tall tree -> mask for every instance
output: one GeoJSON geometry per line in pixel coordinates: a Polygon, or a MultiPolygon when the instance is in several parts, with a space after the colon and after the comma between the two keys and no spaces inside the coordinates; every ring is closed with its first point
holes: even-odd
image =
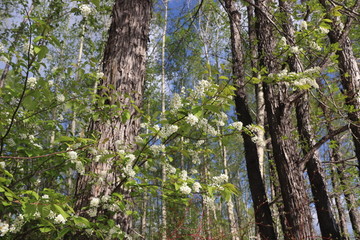
{"type": "MultiPolygon", "coordinates": [[[[343,88],[343,91],[346,97],[345,101],[347,106],[348,117],[350,121],[350,127],[355,148],[355,154],[358,160],[358,173],[360,177],[360,101],[360,71],[358,63],[353,51],[352,43],[349,37],[349,32],[354,20],[352,16],[346,16],[346,20],[344,23],[339,16],[341,14],[338,10],[342,8],[342,5],[333,5],[332,1],[319,0],[328,13],[327,16],[331,21],[331,29],[328,33],[328,36],[332,44],[339,44],[339,49],[335,52],[338,57],[338,66],[340,74],[341,84],[343,88]]],[[[354,5],[349,7],[353,12],[357,12],[360,7],[360,1],[355,1],[354,5]]]]}
{"type": "MultiPolygon", "coordinates": [[[[117,106],[117,110],[110,115],[99,119],[91,121],[90,129],[99,134],[99,138],[97,146],[98,151],[105,151],[114,152],[121,148],[127,151],[134,150],[135,138],[138,134],[140,126],[139,112],[135,109],[141,106],[143,89],[145,74],[145,63],[151,11],[151,0],[117,0],[112,11],[112,17],[107,44],[105,48],[103,66],[104,78],[100,80],[98,94],[100,99],[104,100],[104,106],[99,101],[99,111],[105,106],[117,106]]],[[[92,161],[86,168],[86,174],[78,176],[76,190],[76,212],[84,216],[89,215],[82,209],[89,205],[91,199],[106,195],[110,195],[115,191],[119,191],[126,194],[127,191],[120,185],[125,181],[121,174],[125,171],[116,164],[116,159],[111,158],[103,161],[92,161]],[[106,180],[99,184],[93,184],[94,176],[104,176],[106,180]]],[[[115,217],[117,222],[125,232],[129,233],[131,229],[131,220],[122,213],[115,217]]]]}
{"type": "MultiPolygon", "coordinates": [[[[297,145],[292,132],[294,128],[291,116],[293,105],[293,100],[296,94],[292,94],[284,82],[263,82],[265,101],[265,105],[275,162],[281,189],[281,193],[283,200],[287,229],[283,229],[286,239],[310,239],[313,234],[309,201],[306,191],[305,183],[302,170],[296,162],[300,159],[298,152],[297,145]]],[[[275,46],[275,40],[270,10],[272,1],[266,0],[255,0],[256,30],[258,42],[259,63],[261,68],[265,68],[267,72],[275,74],[280,70],[280,66],[274,54],[275,46]]]]}
{"type": "MultiPolygon", "coordinates": [[[[264,184],[262,179],[256,145],[252,140],[250,135],[244,132],[242,134],[244,141],[246,163],[249,182],[253,203],[257,227],[259,228],[259,232],[262,239],[277,239],[273,225],[273,222],[269,205],[266,195],[264,184]]],[[[241,38],[240,25],[241,16],[239,11],[235,7],[234,1],[230,0],[225,0],[225,5],[224,5],[229,17],[231,33],[231,44],[233,61],[232,66],[234,78],[234,83],[236,88],[235,95],[235,99],[237,118],[246,126],[252,124],[253,122],[250,112],[245,87],[245,80],[244,59],[243,46],[241,38]]]]}
{"type": "MultiPolygon", "coordinates": [[[[333,214],[329,197],[327,193],[326,186],[320,161],[316,152],[306,164],[306,166],[317,213],[319,223],[323,239],[324,238],[341,239],[340,231],[333,214]]],[[[306,155],[311,146],[315,144],[310,116],[310,110],[309,95],[307,90],[302,90],[303,95],[297,100],[295,109],[296,111],[297,127],[300,137],[301,146],[303,154],[306,155]]],[[[292,47],[296,46],[295,38],[294,36],[295,30],[291,19],[292,3],[288,1],[279,0],[280,11],[284,14],[283,30],[289,43],[292,47]]],[[[304,67],[298,53],[294,53],[288,56],[287,62],[290,70],[292,72],[300,73],[304,71],[304,67]]]]}

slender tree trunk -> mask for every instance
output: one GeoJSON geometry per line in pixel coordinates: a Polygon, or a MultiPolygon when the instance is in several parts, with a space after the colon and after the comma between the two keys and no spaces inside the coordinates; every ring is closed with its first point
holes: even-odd
{"type": "MultiPolygon", "coordinates": [[[[236,221],[235,215],[234,212],[234,204],[232,200],[232,198],[231,197],[227,203],[226,202],[227,207],[227,211],[229,220],[230,228],[231,239],[234,240],[240,240],[239,236],[238,225],[236,221]]],[[[221,137],[220,136],[219,143],[221,149],[223,162],[224,174],[229,177],[227,159],[227,151],[226,146],[223,145],[221,137]]]]}
{"type": "MultiPolygon", "coordinates": [[[[162,83],[161,92],[162,118],[165,114],[165,82],[165,59],[166,37],[167,26],[168,14],[168,0],[164,0],[164,8],[165,6],[164,12],[165,16],[164,17],[164,24],[162,38],[162,57],[161,61],[162,65],[161,64],[162,72],[162,83]]],[[[162,219],[162,240],[166,240],[167,238],[167,215],[166,202],[166,198],[163,193],[166,191],[163,191],[162,196],[162,209],[161,213],[162,219]]],[[[164,190],[166,180],[167,178],[166,165],[167,163],[165,155],[163,155],[162,174],[162,186],[164,190]]]]}
{"type": "MultiPolygon", "coordinates": [[[[259,163],[259,159],[256,145],[248,134],[244,133],[242,134],[244,141],[246,165],[254,208],[256,224],[258,227],[262,239],[277,239],[274,229],[271,213],[266,195],[265,189],[261,174],[259,163]]],[[[236,109],[238,120],[242,122],[246,126],[253,123],[248,106],[244,80],[245,79],[243,49],[239,25],[241,17],[240,13],[236,8],[232,0],[225,0],[225,9],[229,15],[231,34],[231,42],[233,61],[233,67],[234,83],[236,88],[235,95],[236,93],[235,99],[236,109]]]]}
{"type": "MultiPolygon", "coordinates": [[[[104,101],[106,105],[116,105],[121,106],[122,110],[114,113],[109,113],[108,119],[92,120],[90,129],[99,134],[99,140],[97,146],[99,152],[104,151],[108,151],[112,152],[117,150],[115,144],[120,142],[125,150],[130,151],[134,149],[135,136],[137,136],[140,126],[140,121],[139,114],[131,104],[141,107],[144,80],[145,76],[145,63],[151,8],[151,4],[150,0],[117,0],[113,8],[111,25],[109,31],[109,35],[104,54],[103,69],[105,77],[100,81],[99,86],[98,94],[103,97],[110,96],[104,101]],[[126,121],[121,121],[121,116],[124,111],[128,112],[130,116],[126,121]]],[[[125,180],[122,176],[123,170],[119,166],[114,164],[115,159],[109,159],[97,162],[93,161],[86,168],[86,175],[79,175],[76,190],[76,202],[75,209],[77,213],[83,216],[89,217],[82,208],[88,206],[91,198],[105,195],[109,195],[115,192],[120,192],[125,195],[129,193],[122,186],[125,180]],[[94,180],[94,174],[104,176],[105,181],[98,183],[94,180]]],[[[124,232],[129,233],[131,229],[131,219],[122,213],[114,216],[117,222],[122,228],[124,232]]]]}
{"type": "MultiPolygon", "coordinates": [[[[339,50],[335,51],[338,56],[338,67],[339,67],[341,83],[343,88],[343,92],[346,97],[345,102],[349,110],[348,113],[348,117],[351,122],[350,127],[355,148],[355,154],[358,160],[358,173],[360,177],[360,71],[357,59],[354,55],[351,41],[348,35],[353,21],[353,17],[348,17],[345,25],[339,21],[340,19],[333,16],[326,16],[332,20],[331,29],[328,34],[331,44],[339,43],[339,50]]],[[[333,6],[325,0],[318,0],[329,13],[333,6]]],[[[356,1],[354,6],[350,8],[352,11],[357,12],[360,7],[360,2],[356,1]]]]}
{"type": "MultiPolygon", "coordinates": [[[[326,186],[320,161],[317,154],[314,154],[307,163],[306,166],[309,177],[312,192],[314,200],[321,232],[323,238],[341,239],[341,236],[339,228],[332,211],[330,200],[327,193],[326,186]]],[[[309,96],[307,92],[303,92],[302,96],[296,103],[296,110],[297,128],[300,135],[300,139],[303,155],[307,154],[309,149],[315,144],[311,123],[310,115],[309,96]]],[[[284,18],[283,29],[287,37],[287,42],[294,47],[295,40],[294,33],[295,32],[291,18],[292,2],[279,0],[280,11],[284,14],[284,18]]],[[[289,57],[287,61],[291,72],[296,72],[298,73],[303,71],[303,65],[297,54],[294,54],[289,57]]]]}
{"type": "MultiPolygon", "coordinates": [[[[265,105],[276,167],[278,174],[279,180],[284,206],[286,222],[285,239],[312,239],[313,233],[309,201],[306,191],[305,183],[302,170],[296,163],[300,158],[298,153],[297,144],[294,138],[293,129],[294,129],[291,116],[293,106],[291,100],[294,96],[290,94],[285,83],[274,83],[268,84],[264,82],[265,105]]],[[[271,1],[267,0],[255,0],[256,8],[255,7],[256,22],[256,29],[258,40],[258,44],[259,62],[261,66],[266,68],[268,73],[277,73],[279,66],[273,53],[274,52],[275,42],[272,26],[269,20],[270,18],[269,10],[271,1]]]]}

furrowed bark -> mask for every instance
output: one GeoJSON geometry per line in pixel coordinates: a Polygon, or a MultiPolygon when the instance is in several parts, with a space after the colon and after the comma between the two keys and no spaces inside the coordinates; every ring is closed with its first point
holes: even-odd
{"type": "MultiPolygon", "coordinates": [[[[298,153],[297,144],[294,138],[294,133],[292,132],[294,128],[291,116],[293,105],[288,99],[290,99],[290,93],[285,83],[264,83],[265,104],[275,163],[278,174],[282,197],[283,199],[286,223],[286,228],[284,231],[285,239],[310,239],[314,236],[311,221],[311,215],[309,205],[309,200],[306,193],[306,189],[302,170],[296,162],[300,157],[298,153]]],[[[268,73],[277,73],[279,69],[279,65],[274,54],[275,41],[269,14],[268,12],[270,7],[271,1],[265,0],[255,0],[256,29],[258,41],[259,62],[261,67],[265,67],[268,73]]]]}
{"type": "MultiPolygon", "coordinates": [[[[115,142],[120,140],[125,150],[129,151],[134,150],[134,140],[138,133],[140,126],[140,121],[139,114],[131,104],[141,107],[144,81],[145,75],[145,63],[151,8],[151,0],[117,0],[112,11],[112,21],[109,31],[109,35],[104,54],[103,67],[104,77],[99,84],[99,88],[98,92],[99,96],[106,98],[105,105],[117,105],[122,109],[112,114],[106,119],[91,120],[90,130],[99,133],[99,137],[97,147],[99,151],[107,151],[111,152],[116,151],[115,142]],[[128,110],[130,116],[127,121],[122,121],[121,114],[128,110]]],[[[115,189],[119,189],[119,184],[125,180],[121,177],[122,171],[121,166],[116,166],[116,160],[111,158],[106,160],[97,162],[93,161],[86,168],[86,174],[78,177],[76,192],[76,202],[75,209],[78,214],[87,217],[89,217],[83,208],[89,205],[91,197],[100,197],[104,195],[111,195],[115,189]],[[104,176],[104,181],[98,183],[95,179],[99,176],[104,176]]],[[[124,232],[130,233],[131,227],[131,219],[122,213],[113,216],[117,223],[120,224],[124,232]]],[[[120,192],[125,195],[129,195],[129,191],[122,187],[120,192]]]]}
{"type": "MultiPolygon", "coordinates": [[[[320,228],[321,232],[323,238],[342,239],[338,225],[334,217],[327,191],[320,160],[315,152],[305,166],[306,167],[309,177],[312,193],[314,200],[320,228]]],[[[310,117],[309,94],[305,91],[301,98],[296,103],[296,113],[297,127],[300,138],[301,148],[304,155],[306,155],[310,147],[315,144],[310,117]]],[[[293,46],[295,45],[294,28],[291,18],[291,13],[292,9],[291,2],[279,0],[280,11],[283,13],[284,17],[283,29],[287,37],[288,43],[293,46]]],[[[302,72],[304,69],[303,65],[297,54],[292,54],[287,61],[291,72],[302,72]]]]}

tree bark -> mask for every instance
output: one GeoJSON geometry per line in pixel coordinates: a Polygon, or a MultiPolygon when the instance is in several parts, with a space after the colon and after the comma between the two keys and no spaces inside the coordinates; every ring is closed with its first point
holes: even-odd
{"type": "MultiPolygon", "coordinates": [[[[109,35],[104,54],[103,67],[104,77],[99,84],[98,95],[106,99],[104,105],[117,105],[122,109],[111,113],[106,119],[92,120],[90,126],[90,130],[100,134],[97,146],[99,152],[103,151],[116,152],[115,142],[120,141],[123,149],[129,151],[134,150],[134,139],[138,134],[140,126],[140,121],[139,114],[131,104],[141,108],[144,81],[145,75],[145,63],[151,11],[151,0],[117,0],[112,11],[112,21],[109,31],[109,35]],[[121,115],[126,111],[131,115],[126,121],[122,121],[121,115]]],[[[105,159],[107,160],[97,162],[93,161],[86,167],[86,175],[79,175],[76,188],[76,202],[75,209],[78,214],[88,217],[83,208],[88,206],[91,198],[106,195],[110,195],[116,190],[120,189],[119,184],[123,183],[122,170],[119,166],[115,164],[115,159],[105,159]],[[95,181],[98,176],[103,176],[105,180],[100,183],[95,181]]],[[[114,216],[118,224],[120,224],[124,232],[129,233],[131,229],[131,220],[123,214],[119,214],[119,216],[114,216]]],[[[123,194],[128,194],[127,190],[121,188],[123,194]]],[[[101,111],[101,107],[97,110],[101,111]]]]}
{"type": "MultiPolygon", "coordinates": [[[[242,135],[244,140],[245,156],[251,194],[254,208],[256,224],[259,229],[259,233],[262,239],[277,239],[273,225],[271,213],[266,195],[265,189],[261,174],[259,163],[259,159],[256,145],[248,134],[244,133],[242,135]]],[[[225,9],[229,15],[231,34],[231,42],[233,62],[232,66],[234,78],[234,84],[236,88],[235,95],[235,101],[237,117],[245,126],[249,125],[253,123],[248,106],[247,98],[245,90],[245,83],[244,60],[242,43],[239,25],[241,17],[240,13],[236,8],[232,0],[225,0],[225,9]]]]}
{"type": "MultiPolygon", "coordinates": [[[[358,160],[358,173],[360,177],[360,71],[358,63],[353,51],[352,43],[348,35],[353,19],[350,16],[346,21],[346,26],[337,18],[332,16],[326,16],[332,20],[331,29],[328,34],[329,39],[332,44],[339,43],[339,50],[335,51],[338,56],[338,67],[339,67],[341,83],[343,88],[343,92],[346,97],[345,101],[348,111],[348,117],[350,121],[350,127],[355,148],[355,154],[358,160]]],[[[325,0],[318,0],[329,13],[332,6],[325,0]]],[[[360,2],[356,1],[355,6],[351,7],[352,11],[356,12],[360,7],[360,2]]]]}
{"type": "MultiPolygon", "coordinates": [[[[317,154],[315,153],[306,164],[306,168],[308,173],[318,219],[321,232],[323,238],[342,239],[339,228],[332,211],[330,200],[327,193],[326,186],[320,161],[317,154]]],[[[306,155],[311,146],[315,145],[310,116],[309,94],[303,90],[303,95],[296,103],[296,113],[297,127],[300,137],[301,148],[304,156],[306,155]]],[[[294,47],[295,40],[293,23],[291,18],[292,2],[279,0],[280,10],[284,15],[283,29],[287,37],[287,42],[294,47]]],[[[304,69],[303,65],[297,54],[292,54],[287,61],[291,72],[302,72],[304,69]]]]}
{"type": "MultiPolygon", "coordinates": [[[[270,135],[274,154],[274,158],[278,175],[284,205],[286,224],[287,225],[284,234],[286,239],[310,239],[314,236],[311,221],[311,216],[308,197],[306,193],[306,189],[302,169],[295,163],[300,157],[298,153],[297,144],[294,138],[293,130],[294,128],[291,116],[293,104],[290,100],[292,97],[285,84],[281,82],[277,83],[264,83],[265,105],[266,109],[270,135]]],[[[271,1],[267,0],[255,0],[256,8],[255,7],[256,22],[256,30],[258,41],[259,62],[261,67],[265,67],[268,73],[276,73],[279,69],[279,65],[276,60],[276,58],[273,54],[275,45],[275,41],[270,18],[269,10],[271,1]]]]}

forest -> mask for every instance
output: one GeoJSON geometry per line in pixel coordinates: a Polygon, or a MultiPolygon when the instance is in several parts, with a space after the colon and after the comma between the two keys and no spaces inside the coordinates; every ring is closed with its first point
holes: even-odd
{"type": "Polygon", "coordinates": [[[341,240],[360,239],[360,0],[48,0],[0,0],[0,239],[11,240],[73,240],[118,239],[171,240],[175,239],[214,240],[341,240]]]}

